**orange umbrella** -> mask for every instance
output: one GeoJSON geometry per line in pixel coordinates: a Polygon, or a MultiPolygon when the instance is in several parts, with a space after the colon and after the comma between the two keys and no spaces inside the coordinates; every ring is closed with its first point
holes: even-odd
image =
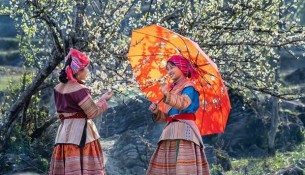
{"type": "Polygon", "coordinates": [[[156,25],[152,25],[134,31],[133,30],[128,54],[128,58],[135,73],[137,81],[141,90],[148,98],[151,102],[158,102],[164,97],[160,89],[160,81],[169,81],[166,77],[167,72],[165,67],[166,63],[170,56],[180,54],[189,60],[193,67],[199,74],[199,78],[193,80],[197,89],[200,94],[200,107],[196,114],[196,123],[202,135],[219,133],[224,131],[230,110],[230,103],[228,94],[216,64],[201,50],[198,44],[189,39],[160,26],[156,25]]]}

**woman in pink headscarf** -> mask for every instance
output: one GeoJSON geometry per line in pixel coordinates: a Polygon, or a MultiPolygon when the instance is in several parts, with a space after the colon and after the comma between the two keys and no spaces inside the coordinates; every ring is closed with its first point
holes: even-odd
{"type": "Polygon", "coordinates": [[[88,68],[90,61],[86,55],[75,49],[71,49],[65,59],[65,65],[59,77],[60,82],[54,89],[54,94],[56,110],[59,118],[61,121],[55,141],[55,145],[50,166],[50,175],[60,174],[71,175],[81,174],[83,175],[88,174],[101,175],[105,174],[103,155],[101,146],[99,142],[99,135],[96,127],[92,119],[98,116],[107,109],[107,101],[111,99],[112,95],[112,92],[108,92],[102,95],[98,101],[99,102],[94,102],[91,96],[89,89],[85,86],[83,81],[85,80],[89,71],[88,68]]]}
{"type": "Polygon", "coordinates": [[[151,158],[147,172],[148,175],[162,175],[160,174],[173,175],[183,174],[192,175],[209,175],[209,170],[208,163],[205,155],[203,142],[199,131],[195,122],[195,114],[199,107],[199,94],[190,79],[198,78],[198,73],[193,68],[187,59],[180,55],[173,55],[168,61],[166,66],[169,76],[173,81],[169,90],[167,84],[161,84],[161,90],[164,94],[165,112],[160,111],[156,103],[152,103],[148,109],[154,114],[154,121],[163,122],[167,122],[167,124],[163,130],[162,134],[159,140],[158,146],[151,158]]]}

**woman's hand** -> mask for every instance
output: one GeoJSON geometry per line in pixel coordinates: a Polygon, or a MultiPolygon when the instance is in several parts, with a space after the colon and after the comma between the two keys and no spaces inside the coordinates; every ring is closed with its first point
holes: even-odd
{"type": "Polygon", "coordinates": [[[106,101],[110,100],[113,94],[113,92],[111,91],[109,91],[105,93],[102,95],[102,99],[103,97],[106,101]]]}
{"type": "Polygon", "coordinates": [[[157,114],[159,110],[159,107],[157,103],[152,103],[149,108],[149,109],[152,113],[157,114]]]}

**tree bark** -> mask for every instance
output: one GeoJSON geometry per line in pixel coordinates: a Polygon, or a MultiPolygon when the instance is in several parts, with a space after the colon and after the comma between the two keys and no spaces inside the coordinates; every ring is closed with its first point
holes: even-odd
{"type": "Polygon", "coordinates": [[[84,18],[85,14],[85,10],[87,6],[87,0],[78,0],[76,6],[76,15],[74,27],[75,32],[73,38],[73,45],[77,48],[81,50],[83,50],[87,47],[88,43],[85,39],[84,41],[85,35],[86,35],[84,30],[82,30],[86,27],[84,27],[85,23],[84,18]]]}
{"type": "MultiPolygon", "coordinates": [[[[276,97],[272,97],[272,109],[271,124],[270,129],[268,135],[268,151],[270,155],[274,156],[275,154],[275,140],[278,127],[279,119],[279,99],[276,97]]],[[[274,81],[276,83],[279,81],[280,77],[280,64],[281,59],[280,57],[278,61],[276,64],[275,76],[274,81]]],[[[281,0],[281,1],[278,8],[279,14],[279,18],[278,16],[279,21],[278,25],[279,29],[279,31],[282,31],[283,25],[283,24],[281,21],[282,17],[281,8],[283,4],[283,1],[281,0]]],[[[279,90],[279,87],[276,85],[274,89],[274,90],[277,94],[279,90]]],[[[280,46],[278,49],[279,53],[281,51],[280,46]]]]}
{"type": "Polygon", "coordinates": [[[268,151],[270,155],[275,155],[275,139],[277,131],[279,119],[279,99],[276,97],[272,97],[273,99],[272,110],[271,123],[270,129],[268,133],[268,151]]]}
{"type": "Polygon", "coordinates": [[[64,57],[63,52],[60,53],[56,51],[53,58],[49,63],[37,76],[34,80],[26,89],[20,96],[16,102],[11,107],[7,117],[7,120],[1,128],[0,132],[1,136],[0,145],[0,151],[2,151],[7,143],[8,140],[10,136],[11,130],[14,125],[15,121],[19,118],[19,114],[22,110],[26,102],[31,99],[31,98],[34,93],[39,87],[43,82],[52,72],[62,60],[64,57]]]}
{"type": "Polygon", "coordinates": [[[31,137],[32,139],[40,137],[45,130],[51,125],[55,122],[57,121],[57,117],[56,119],[55,117],[47,121],[40,127],[35,130],[31,135],[31,137]]]}
{"type": "MultiPolygon", "coordinates": [[[[38,9],[39,13],[36,17],[42,19],[45,23],[51,34],[53,41],[53,46],[54,50],[50,59],[49,63],[39,72],[37,76],[29,86],[25,90],[19,97],[17,101],[11,107],[6,118],[7,119],[3,125],[0,130],[0,152],[3,150],[10,136],[11,130],[14,124],[20,115],[19,114],[22,110],[26,102],[30,100],[32,96],[37,91],[39,87],[43,82],[53,71],[60,63],[63,59],[65,55],[65,52],[69,47],[77,46],[75,47],[81,50],[87,46],[83,44],[84,31],[81,29],[83,29],[85,10],[87,6],[87,0],[77,0],[75,20],[74,28],[76,32],[70,39],[73,41],[72,46],[66,46],[66,48],[61,48],[61,43],[59,38],[61,35],[57,25],[55,21],[46,13],[40,7],[38,1],[36,2],[29,1],[34,8],[38,9]]],[[[68,43],[69,37],[66,41],[63,37],[63,44],[68,43]]]]}

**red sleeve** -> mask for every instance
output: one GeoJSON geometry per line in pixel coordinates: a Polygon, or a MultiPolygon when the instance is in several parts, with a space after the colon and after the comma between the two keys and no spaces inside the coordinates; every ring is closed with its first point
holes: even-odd
{"type": "Polygon", "coordinates": [[[81,89],[75,92],[73,92],[73,96],[72,97],[74,102],[76,102],[79,106],[81,102],[91,97],[91,94],[89,90],[90,89],[84,88],[81,89]]]}

